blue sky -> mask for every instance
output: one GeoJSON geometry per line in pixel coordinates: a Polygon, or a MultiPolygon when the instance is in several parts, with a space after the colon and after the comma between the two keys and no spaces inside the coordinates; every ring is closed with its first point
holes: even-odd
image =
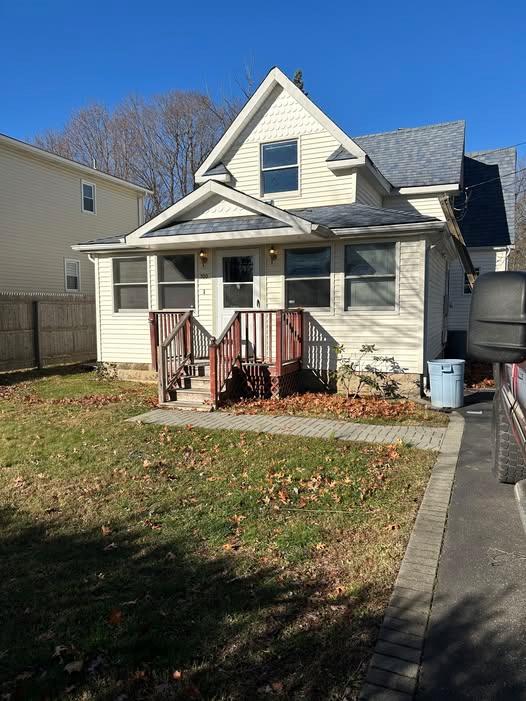
{"type": "Polygon", "coordinates": [[[272,65],[278,65],[290,76],[297,67],[303,70],[306,89],[321,108],[351,135],[463,118],[467,120],[467,149],[496,148],[526,140],[526,51],[525,47],[526,3],[517,1],[491,2],[398,2],[353,0],[317,2],[290,0],[255,2],[166,1],[144,2],[47,0],[38,2],[0,0],[0,66],[0,131],[25,140],[48,128],[59,128],[75,110],[95,100],[111,106],[130,93],[148,95],[172,89],[207,90],[215,95],[236,93],[246,65],[250,65],[256,78],[261,79],[272,65]]]}

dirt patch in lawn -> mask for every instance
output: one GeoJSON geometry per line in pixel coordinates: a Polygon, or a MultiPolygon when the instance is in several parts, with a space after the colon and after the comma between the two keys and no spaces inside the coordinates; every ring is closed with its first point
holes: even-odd
{"type": "Polygon", "coordinates": [[[280,399],[247,400],[230,403],[223,408],[228,412],[238,414],[257,414],[290,415],[346,420],[365,423],[415,425],[444,426],[449,422],[447,416],[432,409],[425,405],[409,400],[393,400],[370,398],[362,398],[352,399],[340,394],[318,393],[303,393],[280,399]]]}
{"type": "Polygon", "coordinates": [[[151,388],[127,383],[100,382],[91,376],[32,378],[0,400],[0,547],[3,577],[0,593],[0,691],[5,699],[218,699],[306,699],[356,697],[409,533],[435,456],[400,444],[386,446],[236,432],[173,428],[127,423],[124,419],[145,409],[152,400],[151,388]],[[113,403],[88,402],[87,397],[118,397],[113,403]]]}

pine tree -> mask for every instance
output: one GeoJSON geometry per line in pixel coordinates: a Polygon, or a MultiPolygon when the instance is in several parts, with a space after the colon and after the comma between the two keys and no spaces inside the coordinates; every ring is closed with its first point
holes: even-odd
{"type": "Polygon", "coordinates": [[[294,74],[293,81],[294,85],[300,89],[307,97],[308,94],[304,88],[303,74],[301,69],[297,69],[294,74]]]}

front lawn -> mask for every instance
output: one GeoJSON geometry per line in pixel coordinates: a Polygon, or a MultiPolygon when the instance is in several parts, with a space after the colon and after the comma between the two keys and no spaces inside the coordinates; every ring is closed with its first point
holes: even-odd
{"type": "Polygon", "coordinates": [[[0,557],[2,564],[0,591],[0,695],[3,699],[66,699],[89,701],[108,699],[335,699],[356,697],[434,455],[402,445],[382,446],[271,435],[197,430],[191,427],[176,429],[125,422],[125,418],[146,410],[154,398],[155,388],[96,380],[94,374],[48,374],[0,389],[0,557]]]}
{"type": "Polygon", "coordinates": [[[346,420],[360,423],[443,426],[448,424],[448,415],[436,411],[423,404],[410,400],[397,400],[373,398],[349,398],[342,394],[318,393],[305,393],[288,396],[282,399],[268,399],[244,400],[230,403],[223,408],[229,412],[239,414],[256,414],[289,415],[346,420]]]}

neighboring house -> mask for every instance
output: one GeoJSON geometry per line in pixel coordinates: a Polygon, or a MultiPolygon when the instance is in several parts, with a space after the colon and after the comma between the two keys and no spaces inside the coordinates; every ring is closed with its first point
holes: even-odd
{"type": "Polygon", "coordinates": [[[426,361],[442,355],[447,334],[448,267],[457,264],[459,245],[454,239],[457,229],[439,198],[461,193],[465,166],[463,121],[351,138],[336,125],[278,69],[274,67],[195,174],[199,188],[126,236],[114,235],[74,246],[75,251],[89,251],[96,264],[98,319],[98,360],[137,370],[161,363],[160,400],[187,400],[191,405],[211,395],[212,402],[241,389],[255,394],[282,393],[330,381],[337,362],[336,345],[344,345],[346,355],[356,355],[363,344],[375,344],[378,354],[393,356],[415,388],[426,373],[426,361]]]}
{"type": "Polygon", "coordinates": [[[71,245],[77,241],[80,233],[83,238],[93,238],[112,231],[122,234],[143,224],[144,198],[148,193],[144,188],[7,136],[0,134],[0,239],[2,250],[0,257],[0,294],[8,293],[34,295],[81,295],[93,297],[95,292],[94,267],[87,257],[72,253],[71,245]]]}

